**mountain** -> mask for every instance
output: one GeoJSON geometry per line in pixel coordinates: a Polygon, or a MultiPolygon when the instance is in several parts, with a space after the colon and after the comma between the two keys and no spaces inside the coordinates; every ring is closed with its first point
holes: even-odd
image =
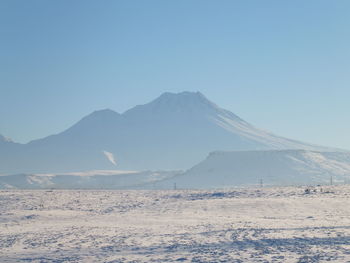
{"type": "Polygon", "coordinates": [[[155,187],[162,188],[172,188],[175,183],[178,188],[186,189],[191,188],[222,188],[236,186],[255,186],[261,183],[267,185],[322,184],[329,184],[332,176],[333,183],[350,183],[350,152],[321,152],[306,150],[264,150],[262,151],[244,151],[222,152],[212,152],[206,159],[184,173],[173,178],[158,183],[155,187]]]}
{"type": "Polygon", "coordinates": [[[146,170],[170,170],[187,169],[206,157],[208,153],[217,150],[232,151],[291,149],[303,149],[321,151],[327,151],[327,148],[308,144],[277,136],[269,132],[258,129],[227,110],[221,108],[207,99],[204,95],[198,92],[183,92],[181,93],[165,93],[156,99],[145,105],[139,105],[121,114],[108,109],[93,112],[65,131],[61,133],[31,142],[13,150],[7,152],[6,157],[0,158],[0,174],[56,172],[66,172],[86,170],[109,169],[146,170]]]}

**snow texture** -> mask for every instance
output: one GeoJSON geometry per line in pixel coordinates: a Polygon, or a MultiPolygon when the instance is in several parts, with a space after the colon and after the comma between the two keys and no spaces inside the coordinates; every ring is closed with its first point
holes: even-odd
{"type": "Polygon", "coordinates": [[[317,262],[350,262],[350,186],[313,187],[308,191],[302,187],[234,189],[205,191],[201,190],[137,191],[39,190],[4,190],[0,191],[0,263],[35,262],[55,263],[60,262],[134,262],[202,262],[284,262],[288,263],[317,262]]]}

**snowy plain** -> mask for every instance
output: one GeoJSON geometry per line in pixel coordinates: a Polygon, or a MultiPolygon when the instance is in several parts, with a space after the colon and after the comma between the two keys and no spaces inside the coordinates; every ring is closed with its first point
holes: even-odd
{"type": "Polygon", "coordinates": [[[55,190],[0,190],[0,262],[5,263],[12,262],[159,262],[350,262],[350,184],[340,186],[321,186],[312,188],[309,194],[305,194],[305,187],[285,187],[243,188],[220,190],[55,190]]]}

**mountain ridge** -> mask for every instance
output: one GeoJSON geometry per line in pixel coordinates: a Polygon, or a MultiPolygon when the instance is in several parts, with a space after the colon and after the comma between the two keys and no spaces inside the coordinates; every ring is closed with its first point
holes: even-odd
{"type": "Polygon", "coordinates": [[[332,148],[313,145],[285,138],[257,128],[242,119],[230,111],[221,108],[209,100],[201,92],[188,92],[174,93],[166,92],[150,102],[142,105],[138,105],[121,114],[109,109],[105,109],[92,112],[64,131],[44,138],[32,141],[20,147],[16,151],[6,152],[0,150],[0,155],[5,156],[0,159],[3,164],[0,168],[0,173],[63,172],[103,169],[114,169],[113,164],[106,157],[105,152],[113,154],[119,169],[136,170],[179,170],[187,169],[205,158],[209,152],[220,150],[225,151],[246,150],[302,149],[328,151],[332,148]]]}

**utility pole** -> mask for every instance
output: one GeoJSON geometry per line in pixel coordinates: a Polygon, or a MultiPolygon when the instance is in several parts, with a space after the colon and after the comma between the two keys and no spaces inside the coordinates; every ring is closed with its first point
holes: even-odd
{"type": "Polygon", "coordinates": [[[333,185],[333,176],[330,176],[330,185],[333,185]]]}
{"type": "Polygon", "coordinates": [[[261,188],[263,188],[263,179],[260,179],[259,182],[261,188]]]}
{"type": "Polygon", "coordinates": [[[174,183],[174,190],[178,189],[177,188],[176,183],[174,183]]]}

